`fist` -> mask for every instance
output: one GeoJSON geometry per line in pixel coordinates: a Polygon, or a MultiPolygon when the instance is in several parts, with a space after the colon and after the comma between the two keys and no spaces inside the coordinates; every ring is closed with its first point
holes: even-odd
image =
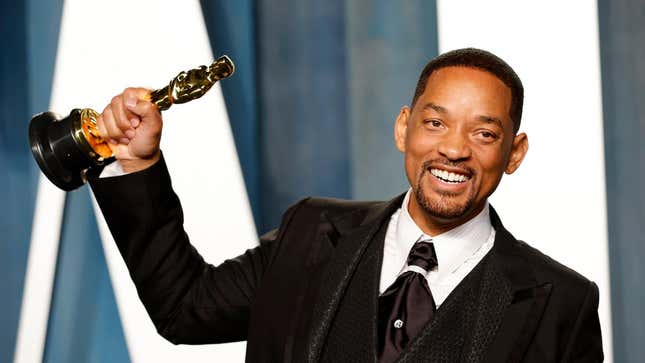
{"type": "Polygon", "coordinates": [[[126,172],[134,172],[147,168],[156,162],[160,157],[159,147],[162,128],[162,119],[158,108],[148,100],[150,91],[143,88],[127,88],[120,94],[114,97],[110,103],[104,109],[98,120],[98,127],[102,137],[106,139],[116,158],[126,172]]]}

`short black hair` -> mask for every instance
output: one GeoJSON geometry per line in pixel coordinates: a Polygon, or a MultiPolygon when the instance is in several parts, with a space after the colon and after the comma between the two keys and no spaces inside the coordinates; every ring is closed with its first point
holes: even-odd
{"type": "Polygon", "coordinates": [[[515,72],[507,63],[497,56],[487,51],[475,48],[464,48],[443,53],[426,64],[419,78],[412,101],[412,108],[425,90],[428,79],[433,72],[442,68],[457,66],[479,69],[485,71],[495,76],[510,88],[512,97],[509,113],[514,125],[514,132],[518,131],[520,126],[523,106],[523,86],[521,80],[515,72]]]}

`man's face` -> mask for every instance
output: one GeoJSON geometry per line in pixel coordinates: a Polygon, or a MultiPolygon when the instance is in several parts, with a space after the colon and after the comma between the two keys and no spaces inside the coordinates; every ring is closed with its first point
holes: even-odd
{"type": "Polygon", "coordinates": [[[436,234],[450,229],[467,221],[480,212],[500,181],[503,173],[513,173],[519,166],[528,148],[528,142],[525,134],[514,134],[512,121],[510,117],[511,91],[503,82],[490,73],[478,69],[463,67],[446,67],[433,72],[429,78],[424,92],[417,100],[412,110],[404,106],[397,119],[395,129],[395,138],[398,149],[405,153],[405,170],[413,192],[409,207],[410,214],[426,233],[436,234]]]}

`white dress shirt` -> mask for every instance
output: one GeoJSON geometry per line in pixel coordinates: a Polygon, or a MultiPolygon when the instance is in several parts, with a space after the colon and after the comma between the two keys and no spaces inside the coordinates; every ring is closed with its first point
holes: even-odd
{"type": "Polygon", "coordinates": [[[383,293],[396,279],[398,275],[408,270],[406,260],[413,245],[420,239],[431,239],[437,256],[438,266],[427,273],[426,278],[437,308],[443,303],[448,296],[463,279],[483,258],[493,246],[495,235],[495,231],[491,224],[488,203],[478,215],[467,222],[446,232],[433,237],[426,234],[418,227],[408,212],[408,206],[411,190],[409,190],[406,195],[401,207],[391,216],[386,233],[379,291],[383,293]]]}

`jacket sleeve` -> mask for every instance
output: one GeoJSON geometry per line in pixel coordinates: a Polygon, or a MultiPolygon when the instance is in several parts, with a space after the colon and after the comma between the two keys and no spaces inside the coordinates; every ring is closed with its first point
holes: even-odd
{"type": "Polygon", "coordinates": [[[566,348],[563,361],[566,362],[594,363],[603,361],[603,353],[602,346],[601,331],[598,314],[599,292],[597,285],[593,282],[589,282],[587,292],[578,313],[572,333],[566,348]]]}
{"type": "Polygon", "coordinates": [[[271,260],[279,234],[274,232],[261,239],[260,245],[233,259],[228,260],[217,266],[207,264],[190,243],[183,227],[183,214],[179,199],[172,189],[170,178],[163,157],[158,163],[143,171],[114,178],[89,179],[92,189],[137,289],[140,298],[159,333],[173,343],[200,344],[246,340],[250,308],[254,294],[271,260]]]}

